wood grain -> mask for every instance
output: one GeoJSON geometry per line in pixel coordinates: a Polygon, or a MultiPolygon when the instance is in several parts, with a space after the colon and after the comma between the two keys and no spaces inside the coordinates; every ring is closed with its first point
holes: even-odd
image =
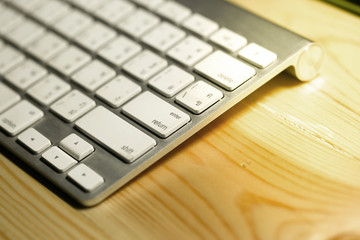
{"type": "Polygon", "coordinates": [[[288,1],[282,0],[271,1],[261,0],[234,0],[239,4],[273,21],[322,44],[327,55],[320,76],[310,82],[302,83],[284,72],[216,120],[116,194],[95,208],[83,209],[70,205],[0,154],[0,238],[5,239],[250,239],[320,239],[337,240],[360,239],[360,67],[359,63],[360,49],[360,18],[319,1],[301,0],[288,1]]]}

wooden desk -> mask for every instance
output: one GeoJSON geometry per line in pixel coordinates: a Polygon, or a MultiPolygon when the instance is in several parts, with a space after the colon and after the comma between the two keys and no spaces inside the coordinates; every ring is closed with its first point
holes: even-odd
{"type": "Polygon", "coordinates": [[[0,238],[9,239],[235,239],[360,239],[360,18],[319,1],[301,0],[290,1],[282,0],[235,0],[239,4],[288,28],[322,44],[326,52],[324,67],[319,77],[308,83],[301,83],[284,72],[212,123],[112,197],[94,208],[78,209],[57,196],[0,154],[0,238]]]}

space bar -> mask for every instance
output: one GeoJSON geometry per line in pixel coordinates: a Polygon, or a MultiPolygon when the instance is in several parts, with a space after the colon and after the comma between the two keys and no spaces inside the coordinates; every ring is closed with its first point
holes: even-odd
{"type": "Polygon", "coordinates": [[[119,157],[129,163],[134,161],[156,145],[156,141],[152,138],[142,132],[102,106],[99,106],[78,120],[75,124],[77,128],[119,157]]]}

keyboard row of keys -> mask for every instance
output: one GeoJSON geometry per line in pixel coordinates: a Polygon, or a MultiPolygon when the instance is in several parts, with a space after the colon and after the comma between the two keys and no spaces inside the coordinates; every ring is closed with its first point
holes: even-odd
{"type": "MultiPolygon", "coordinates": [[[[142,41],[160,51],[164,51],[184,37],[184,32],[177,27],[169,24],[159,26],[160,21],[157,16],[142,9],[138,9],[133,3],[126,1],[119,1],[113,0],[101,2],[97,1],[85,4],[83,1],[74,1],[75,4],[86,8],[84,5],[94,5],[90,7],[93,14],[110,24],[115,25],[125,32],[136,38],[138,38],[156,26],[157,26],[151,34],[142,38],[142,41]],[[155,40],[160,31],[164,33],[160,40],[155,40]],[[165,46],[161,46],[160,42],[163,42],[165,46]],[[178,32],[174,35],[174,30],[178,32]],[[173,41],[170,45],[169,41],[173,41]]],[[[80,35],[79,34],[93,23],[93,19],[81,12],[75,9],[71,9],[66,3],[55,1],[46,2],[42,0],[33,0],[26,4],[21,0],[13,3],[25,11],[31,9],[35,9],[34,6],[41,6],[34,11],[34,16],[45,23],[52,26],[57,31],[70,38],[75,38],[83,46],[92,51],[97,49],[115,36],[114,31],[99,23],[90,28],[80,35]],[[50,14],[56,9],[57,14],[50,14]]],[[[206,38],[230,52],[235,52],[245,46],[247,42],[245,38],[225,28],[219,30],[219,25],[215,22],[197,13],[192,14],[189,9],[175,2],[158,1],[146,3],[139,1],[138,3],[143,6],[152,9],[152,6],[158,6],[157,13],[163,17],[177,24],[181,23],[183,27],[200,36],[206,38]]],[[[10,33],[8,37],[20,46],[25,46],[30,42],[37,38],[43,33],[44,29],[33,22],[26,19],[20,14],[8,7],[3,7],[1,16],[6,24],[2,26],[0,33],[4,34],[16,26],[20,25],[19,29],[10,33]],[[23,31],[26,30],[31,29],[31,31],[23,31]]],[[[239,56],[260,68],[264,68],[276,60],[276,55],[273,53],[256,45],[256,49],[252,45],[242,51],[239,56]]]]}
{"type": "MultiPolygon", "coordinates": [[[[143,37],[142,41],[159,50],[163,51],[173,46],[170,50],[167,54],[177,61],[188,67],[192,67],[196,63],[213,51],[212,47],[208,44],[197,38],[190,36],[183,40],[175,46],[173,45],[181,40],[186,35],[184,31],[168,23],[165,22],[143,37]],[[160,34],[164,32],[168,34],[160,34]]],[[[106,43],[113,39],[116,35],[115,31],[100,23],[95,24],[79,35],[74,39],[80,44],[91,51],[96,51],[106,43]]],[[[251,44],[239,52],[239,56],[263,69],[277,59],[275,54],[255,44],[251,44]]],[[[33,30],[30,34],[25,34],[21,27],[9,33],[9,38],[22,47],[26,47],[30,42],[39,37],[44,32],[41,26],[38,31],[33,30]],[[18,36],[12,39],[13,35],[18,36]],[[25,35],[28,37],[18,37],[25,35]]],[[[231,46],[231,39],[243,39],[242,43],[247,43],[245,39],[226,29],[222,29],[209,37],[217,44],[222,45],[222,39],[226,39],[226,43],[230,43],[229,49],[235,49],[234,44],[231,46]]],[[[202,16],[194,13],[184,24],[188,21],[199,24],[189,24],[189,26],[197,26],[205,32],[203,25],[207,26],[206,29],[213,29],[213,32],[218,29],[218,25],[202,16]]],[[[73,65],[71,63],[64,66],[58,66],[59,64],[54,63],[54,67],[65,75],[67,75],[77,69],[74,67],[80,67],[83,62],[79,61],[73,65]],[[62,68],[68,68],[69,72],[62,68]]],[[[136,54],[141,49],[140,45],[128,39],[126,40],[134,46],[136,54]]],[[[138,9],[140,16],[151,16],[144,10],[138,9]]],[[[29,47],[29,52],[37,52],[32,50],[36,49],[36,42],[34,47],[29,47]]],[[[34,26],[38,25],[27,19],[27,23],[34,26]]],[[[105,48],[109,51],[104,50],[104,55],[113,48],[105,48]]],[[[80,53],[80,50],[76,49],[77,54],[86,55],[85,53],[80,53]]],[[[60,48],[66,44],[54,44],[60,48]]],[[[71,46],[69,50],[71,53],[75,51],[71,46]]],[[[81,58],[75,54],[73,57],[77,59],[81,58]]],[[[33,55],[42,56],[41,52],[33,55]]],[[[145,22],[152,22],[148,19],[144,19],[145,22]]],[[[82,56],[86,59],[90,57],[82,56]]],[[[61,55],[69,56],[64,53],[61,55]]],[[[91,22],[83,20],[82,22],[91,22]]],[[[114,61],[110,56],[110,60],[114,61]]],[[[68,18],[63,18],[64,21],[68,18]]],[[[56,41],[56,39],[51,40],[56,41]]]]}

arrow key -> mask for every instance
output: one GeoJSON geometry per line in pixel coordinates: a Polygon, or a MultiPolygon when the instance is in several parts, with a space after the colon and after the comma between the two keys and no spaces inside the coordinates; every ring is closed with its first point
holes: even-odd
{"type": "Polygon", "coordinates": [[[77,163],[78,162],[63,151],[57,147],[54,146],[48,150],[42,155],[42,159],[57,171],[60,172],[64,172],[77,163]]]}
{"type": "Polygon", "coordinates": [[[73,134],[71,134],[65,138],[59,143],[59,147],[62,149],[77,160],[79,161],[83,159],[94,151],[94,147],[83,139],[78,136],[79,135],[73,134]]]}
{"type": "Polygon", "coordinates": [[[30,128],[19,134],[19,135],[17,139],[20,143],[30,150],[33,154],[38,154],[48,148],[51,144],[50,140],[48,139],[36,130],[34,128],[30,128]]]}
{"type": "Polygon", "coordinates": [[[68,176],[69,179],[78,185],[83,189],[88,192],[92,191],[104,183],[104,178],[85,164],[80,164],[75,167],[69,171],[68,176]]]}

